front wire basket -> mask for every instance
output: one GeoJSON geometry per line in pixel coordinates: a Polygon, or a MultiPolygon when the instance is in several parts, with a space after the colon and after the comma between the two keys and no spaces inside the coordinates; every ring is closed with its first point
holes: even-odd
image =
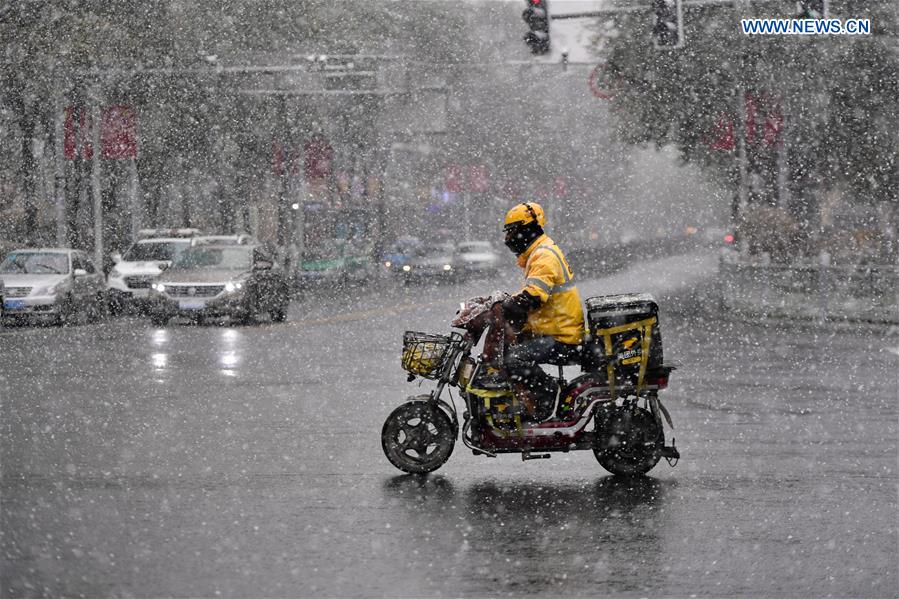
{"type": "Polygon", "coordinates": [[[403,338],[402,368],[411,374],[430,379],[438,379],[441,374],[455,355],[454,348],[462,339],[461,335],[453,332],[450,336],[438,335],[409,331],[405,331],[403,338]]]}

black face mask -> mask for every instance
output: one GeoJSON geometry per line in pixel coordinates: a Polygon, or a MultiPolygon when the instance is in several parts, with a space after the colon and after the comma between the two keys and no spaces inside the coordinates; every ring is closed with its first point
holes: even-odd
{"type": "Polygon", "coordinates": [[[509,226],[506,230],[504,243],[516,256],[520,255],[528,249],[535,239],[543,234],[543,230],[535,220],[527,224],[518,224],[509,226]]]}

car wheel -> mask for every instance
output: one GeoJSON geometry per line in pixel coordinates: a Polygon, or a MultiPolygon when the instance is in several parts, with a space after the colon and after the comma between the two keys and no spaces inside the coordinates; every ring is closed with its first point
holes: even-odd
{"type": "Polygon", "coordinates": [[[270,313],[272,321],[275,322],[285,322],[287,319],[287,315],[288,305],[289,304],[285,303],[272,310],[270,313]]]}
{"type": "Polygon", "coordinates": [[[65,326],[77,324],[77,310],[70,296],[65,296],[59,303],[59,310],[57,318],[57,323],[61,326],[65,326]]]}
{"type": "Polygon", "coordinates": [[[89,321],[93,323],[103,321],[108,315],[108,302],[103,293],[101,292],[96,295],[94,303],[89,307],[88,316],[89,321]]]}
{"type": "Polygon", "coordinates": [[[111,316],[117,316],[121,315],[124,311],[124,307],[123,303],[121,299],[110,296],[108,296],[107,303],[107,313],[111,316]]]}
{"type": "Polygon", "coordinates": [[[239,312],[231,315],[231,322],[235,324],[246,326],[254,323],[254,312],[239,312]]]}
{"type": "Polygon", "coordinates": [[[159,314],[151,314],[150,317],[151,324],[155,326],[160,327],[166,326],[169,320],[169,317],[159,314]]]}
{"type": "Polygon", "coordinates": [[[247,325],[254,324],[256,317],[260,312],[260,297],[255,298],[250,298],[247,303],[245,312],[239,315],[238,319],[241,324],[247,325]]]}

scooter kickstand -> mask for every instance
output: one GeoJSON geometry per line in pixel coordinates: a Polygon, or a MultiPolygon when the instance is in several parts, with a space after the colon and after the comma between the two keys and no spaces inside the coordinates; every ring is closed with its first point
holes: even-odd
{"type": "Polygon", "coordinates": [[[528,451],[524,451],[521,455],[522,455],[522,461],[532,460],[537,459],[549,459],[552,455],[548,453],[544,454],[532,454],[528,451]]]}

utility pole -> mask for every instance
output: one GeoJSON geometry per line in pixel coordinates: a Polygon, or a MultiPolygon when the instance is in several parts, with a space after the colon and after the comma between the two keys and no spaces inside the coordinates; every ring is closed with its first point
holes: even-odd
{"type": "MultiPolygon", "coordinates": [[[[734,217],[735,230],[739,232],[745,230],[746,218],[748,203],[748,157],[746,124],[747,119],[746,104],[746,89],[743,83],[739,81],[735,90],[737,123],[736,129],[737,137],[737,163],[738,176],[736,200],[736,213],[734,217]]],[[[734,73],[734,79],[738,81],[744,69],[744,56],[741,43],[736,50],[739,54],[737,65],[738,72],[734,73]]],[[[748,0],[733,0],[734,11],[738,13],[748,7],[748,0]]],[[[749,248],[744,235],[738,234],[738,242],[741,253],[746,254],[749,248]]]]}
{"type": "MultiPolygon", "coordinates": [[[[738,175],[736,200],[736,208],[734,216],[734,223],[738,231],[742,229],[745,219],[748,202],[748,160],[746,126],[746,91],[744,85],[738,84],[735,91],[735,110],[737,117],[736,131],[737,139],[737,167],[738,175]]],[[[743,235],[739,235],[741,250],[744,245],[743,235]]]]}
{"type": "MultiPolygon", "coordinates": [[[[66,205],[65,182],[64,127],[65,110],[63,104],[63,95],[60,89],[60,85],[57,81],[52,105],[55,112],[53,120],[54,191],[56,224],[56,244],[59,248],[68,246],[66,227],[66,205]]],[[[54,80],[59,81],[55,75],[54,80]]]]}
{"type": "Polygon", "coordinates": [[[277,219],[277,243],[282,263],[285,267],[290,266],[286,263],[290,259],[287,247],[288,243],[288,218],[289,214],[288,207],[288,190],[290,163],[289,144],[290,128],[287,123],[288,119],[287,108],[287,94],[281,94],[279,110],[280,114],[279,141],[282,156],[280,167],[277,207],[276,211],[277,219]]]}
{"type": "Polygon", "coordinates": [[[101,116],[99,94],[95,92],[91,97],[91,138],[92,148],[91,171],[91,189],[93,205],[94,237],[94,258],[97,268],[103,269],[103,228],[102,199],[100,175],[100,122],[101,116]]]}
{"type": "Polygon", "coordinates": [[[787,209],[790,202],[790,192],[788,184],[789,173],[787,140],[789,139],[788,134],[788,127],[789,121],[788,116],[785,112],[782,116],[783,120],[781,126],[778,136],[775,140],[777,155],[777,204],[779,208],[787,209]]]}

